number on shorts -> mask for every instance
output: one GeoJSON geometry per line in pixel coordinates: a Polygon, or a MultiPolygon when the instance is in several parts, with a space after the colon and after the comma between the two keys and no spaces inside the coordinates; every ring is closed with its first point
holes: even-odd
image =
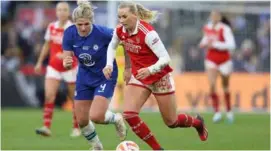
{"type": "Polygon", "coordinates": [[[100,85],[101,91],[104,91],[106,86],[106,84],[102,84],[100,85]]]}

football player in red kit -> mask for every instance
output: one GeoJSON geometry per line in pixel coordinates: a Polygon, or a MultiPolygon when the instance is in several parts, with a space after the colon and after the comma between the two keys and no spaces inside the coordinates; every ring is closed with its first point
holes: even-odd
{"type": "MultiPolygon", "coordinates": [[[[48,54],[50,54],[49,61],[49,65],[47,66],[45,80],[45,101],[43,115],[43,127],[36,129],[36,133],[43,136],[50,136],[51,132],[50,128],[53,115],[54,105],[55,100],[59,87],[61,80],[64,80],[68,85],[68,93],[69,97],[73,100],[75,83],[76,80],[77,66],[76,58],[74,58],[74,62],[72,70],[66,70],[63,66],[62,62],[63,58],[62,42],[64,30],[69,27],[72,23],[69,19],[69,12],[70,14],[69,4],[66,2],[59,2],[56,7],[56,13],[58,20],[49,24],[45,36],[45,42],[35,67],[35,71],[38,73],[41,72],[42,63],[46,58],[48,54]]],[[[73,129],[71,134],[72,138],[80,135],[80,130],[73,111],[73,129]]]]}
{"type": "Polygon", "coordinates": [[[199,45],[201,49],[203,48],[207,49],[207,52],[205,62],[205,67],[208,77],[210,85],[210,95],[215,113],[213,117],[213,122],[218,122],[223,118],[219,110],[219,98],[216,92],[216,80],[218,75],[221,75],[223,88],[224,92],[224,98],[227,112],[226,116],[229,122],[233,122],[234,118],[231,108],[229,84],[230,75],[233,69],[233,64],[231,60],[231,53],[235,48],[235,42],[234,38],[229,22],[226,18],[222,16],[220,12],[216,11],[212,11],[210,15],[210,20],[211,20],[208,24],[204,26],[203,31],[204,35],[199,45]]]}
{"type": "Polygon", "coordinates": [[[200,138],[203,141],[207,140],[208,132],[204,124],[203,118],[200,116],[193,117],[187,114],[177,114],[176,109],[174,80],[171,74],[172,70],[170,66],[169,67],[170,58],[164,46],[157,33],[150,23],[156,19],[157,12],[146,9],[145,7],[139,4],[131,2],[122,2],[118,8],[118,18],[121,25],[116,28],[112,39],[108,47],[107,58],[107,64],[103,71],[106,78],[110,80],[113,67],[113,61],[115,57],[115,51],[120,41],[123,45],[130,59],[131,65],[130,69],[125,69],[125,75],[131,71],[131,77],[124,80],[129,81],[126,89],[124,101],[124,110],[123,115],[126,120],[136,135],[144,141],[154,150],[159,150],[163,149],[147,125],[139,116],[139,112],[151,93],[154,95],[158,103],[161,114],[165,124],[170,128],[175,128],[179,127],[183,128],[188,127],[193,127],[197,131],[200,138]]]}

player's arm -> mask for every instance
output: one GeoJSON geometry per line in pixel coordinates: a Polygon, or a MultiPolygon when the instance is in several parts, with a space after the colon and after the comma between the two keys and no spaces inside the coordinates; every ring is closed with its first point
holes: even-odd
{"type": "Polygon", "coordinates": [[[164,45],[160,39],[160,38],[156,31],[152,31],[148,33],[145,38],[145,42],[158,58],[158,60],[155,64],[148,67],[148,68],[152,75],[160,71],[167,65],[169,65],[170,61],[171,60],[167,51],[164,45]]]}
{"type": "Polygon", "coordinates": [[[73,46],[71,37],[73,37],[70,34],[69,30],[65,30],[63,37],[62,45],[63,51],[63,65],[66,69],[70,69],[72,68],[73,60],[72,55],[73,57],[73,46]]]}
{"type": "Polygon", "coordinates": [[[35,71],[36,73],[40,73],[41,71],[42,64],[44,60],[45,60],[49,53],[49,49],[50,33],[49,26],[48,26],[44,37],[45,41],[45,42],[42,47],[41,51],[36,64],[35,67],[35,71]]]}
{"type": "Polygon", "coordinates": [[[202,48],[206,47],[208,43],[208,39],[206,35],[204,33],[204,35],[201,40],[199,44],[199,47],[202,48]]]}
{"type": "Polygon", "coordinates": [[[106,66],[109,66],[113,67],[113,63],[115,58],[116,52],[116,50],[120,41],[117,35],[116,30],[114,30],[112,39],[111,40],[108,46],[107,53],[107,57],[106,66]]]}
{"type": "Polygon", "coordinates": [[[212,47],[214,47],[215,48],[223,51],[224,50],[229,50],[231,51],[235,49],[236,47],[236,46],[233,34],[231,29],[229,28],[231,27],[226,26],[223,31],[223,36],[225,39],[225,41],[223,42],[219,41],[215,41],[212,43],[212,47]]]}
{"type": "Polygon", "coordinates": [[[42,49],[38,59],[37,64],[40,64],[41,65],[48,55],[49,53],[49,41],[46,40],[42,47],[42,49]]]}

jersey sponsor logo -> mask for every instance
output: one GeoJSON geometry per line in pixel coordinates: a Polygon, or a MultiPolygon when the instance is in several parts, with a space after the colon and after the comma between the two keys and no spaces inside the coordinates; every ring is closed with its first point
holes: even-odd
{"type": "Polygon", "coordinates": [[[140,49],[141,51],[141,46],[140,45],[136,45],[125,41],[122,41],[124,46],[124,49],[131,52],[135,53],[139,53],[140,49]]]}
{"type": "Polygon", "coordinates": [[[160,39],[156,37],[152,42],[152,45],[156,44],[159,40],[160,39]]]}
{"type": "Polygon", "coordinates": [[[74,45],[73,46],[74,48],[78,48],[80,46],[74,45]]]}
{"type": "Polygon", "coordinates": [[[92,56],[86,53],[83,53],[79,55],[80,60],[79,61],[83,63],[85,65],[89,67],[94,66],[95,65],[95,61],[92,60],[92,56]]]}

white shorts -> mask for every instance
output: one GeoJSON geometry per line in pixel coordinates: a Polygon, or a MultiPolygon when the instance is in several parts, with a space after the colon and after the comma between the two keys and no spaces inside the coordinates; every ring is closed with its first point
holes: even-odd
{"type": "Polygon", "coordinates": [[[76,75],[77,73],[78,67],[76,67],[70,70],[62,72],[57,71],[57,70],[50,66],[47,66],[45,78],[50,78],[58,80],[63,80],[68,83],[75,83],[76,79],[76,75]]]}
{"type": "Polygon", "coordinates": [[[155,95],[164,95],[171,94],[175,92],[175,89],[174,80],[171,74],[167,74],[158,81],[152,84],[148,85],[144,84],[138,80],[132,75],[130,81],[129,80],[129,85],[133,85],[145,88],[149,90],[155,95]]]}
{"type": "Polygon", "coordinates": [[[219,65],[218,65],[213,62],[209,60],[205,60],[205,69],[208,69],[213,68],[218,69],[221,74],[224,75],[230,75],[228,74],[232,73],[233,69],[233,64],[231,60],[227,61],[226,62],[219,65]]]}

